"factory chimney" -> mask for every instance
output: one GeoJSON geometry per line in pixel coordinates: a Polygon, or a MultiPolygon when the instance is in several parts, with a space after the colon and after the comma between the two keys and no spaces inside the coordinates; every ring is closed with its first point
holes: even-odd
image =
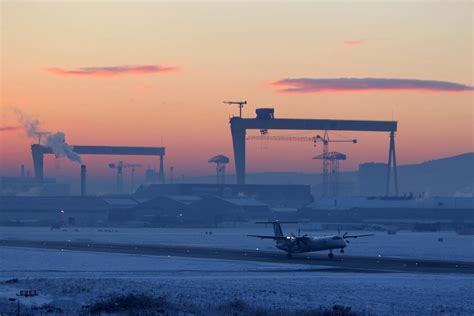
{"type": "Polygon", "coordinates": [[[82,197],[86,196],[86,165],[82,164],[81,167],[81,195],[82,197]]]}
{"type": "Polygon", "coordinates": [[[21,166],[21,177],[25,177],[25,166],[23,163],[21,166]]]}

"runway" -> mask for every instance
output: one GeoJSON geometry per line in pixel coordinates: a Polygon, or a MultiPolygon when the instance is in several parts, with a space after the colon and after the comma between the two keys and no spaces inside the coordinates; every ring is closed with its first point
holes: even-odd
{"type": "Polygon", "coordinates": [[[224,249],[220,248],[153,244],[145,245],[69,241],[68,242],[54,241],[6,240],[0,240],[0,246],[7,247],[20,247],[80,251],[118,253],[161,256],[180,257],[189,257],[213,259],[238,260],[294,264],[301,264],[318,266],[335,267],[335,271],[388,272],[429,273],[441,273],[474,274],[474,262],[431,260],[386,257],[351,256],[334,252],[335,258],[329,259],[326,253],[314,254],[301,254],[288,258],[284,252],[243,249],[224,249]]]}

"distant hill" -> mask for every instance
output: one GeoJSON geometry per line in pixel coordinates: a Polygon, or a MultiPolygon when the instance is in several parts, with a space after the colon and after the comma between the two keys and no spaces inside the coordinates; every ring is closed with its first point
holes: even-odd
{"type": "MultiPolygon", "coordinates": [[[[415,195],[423,192],[427,195],[440,195],[444,196],[459,195],[457,196],[467,195],[471,196],[474,192],[474,152],[428,161],[418,164],[400,165],[398,169],[400,194],[413,192],[415,195]]],[[[305,184],[314,186],[315,193],[317,194],[318,187],[322,180],[322,175],[318,173],[267,172],[263,173],[251,173],[247,174],[247,183],[252,184],[305,184]]],[[[341,172],[340,177],[340,181],[346,184],[353,184],[354,190],[346,190],[346,194],[357,194],[358,176],[357,170],[350,172],[341,172]]],[[[208,176],[206,177],[186,178],[186,183],[215,183],[215,176],[208,176]]],[[[229,183],[235,183],[236,179],[234,175],[227,175],[226,180],[229,183]]]]}
{"type": "Polygon", "coordinates": [[[474,153],[466,153],[456,156],[433,160],[419,164],[407,165],[401,166],[399,172],[400,186],[404,192],[424,192],[430,195],[472,195],[474,192],[474,153]]]}

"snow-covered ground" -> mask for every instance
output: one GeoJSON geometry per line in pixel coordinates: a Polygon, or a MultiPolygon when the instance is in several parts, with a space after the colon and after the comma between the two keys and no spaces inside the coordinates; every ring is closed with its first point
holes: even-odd
{"type": "MultiPolygon", "coordinates": [[[[43,227],[0,227],[0,239],[10,239],[80,241],[86,240],[117,243],[155,244],[167,244],[220,247],[225,248],[237,248],[271,250],[275,250],[272,240],[262,240],[244,236],[248,234],[273,234],[272,228],[268,225],[254,225],[244,228],[195,229],[191,228],[120,228],[107,232],[100,228],[68,228],[64,230],[53,230],[43,227]],[[211,230],[212,234],[205,234],[211,230]]],[[[375,237],[360,238],[352,241],[345,251],[349,255],[385,256],[430,259],[474,261],[474,236],[460,236],[453,232],[423,233],[401,231],[394,235],[389,235],[384,232],[377,232],[375,237]],[[441,237],[443,241],[437,241],[441,237]]],[[[329,235],[337,233],[332,231],[304,232],[300,234],[307,233],[311,235],[329,235]]],[[[283,226],[284,231],[288,233],[292,232],[297,233],[297,226],[283,226]]],[[[356,231],[350,231],[350,233],[367,233],[356,231]]]]}
{"type": "Polygon", "coordinates": [[[50,303],[69,306],[73,311],[115,293],[146,293],[156,296],[164,295],[177,304],[218,304],[238,298],[257,306],[303,308],[340,304],[352,307],[360,311],[367,311],[382,315],[396,314],[401,315],[472,315],[474,311],[474,276],[388,273],[360,273],[328,272],[322,267],[266,263],[149,256],[105,253],[95,253],[19,248],[0,248],[0,311],[14,308],[14,303],[8,301],[8,297],[15,297],[19,289],[35,289],[41,294],[34,298],[21,298],[21,303],[26,305],[50,303]],[[18,283],[7,283],[3,281],[18,277],[18,283]]]}

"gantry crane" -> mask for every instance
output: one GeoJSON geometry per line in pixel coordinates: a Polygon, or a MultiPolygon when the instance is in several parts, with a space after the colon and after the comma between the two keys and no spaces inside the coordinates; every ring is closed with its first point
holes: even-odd
{"type": "MultiPolygon", "coordinates": [[[[334,152],[334,154],[334,155],[330,154],[329,149],[329,143],[351,143],[356,144],[358,139],[330,139],[327,130],[323,133],[323,138],[319,135],[313,136],[272,136],[265,134],[248,136],[246,139],[249,140],[262,140],[269,141],[267,140],[287,141],[313,142],[315,147],[319,141],[323,143],[323,154],[319,156],[314,157],[313,159],[321,159],[323,163],[323,179],[322,183],[323,189],[323,196],[329,196],[329,177],[330,169],[337,172],[338,168],[338,161],[337,166],[331,167],[331,164],[334,164],[338,160],[345,160],[346,156],[343,154],[334,152]],[[335,155],[336,154],[340,154],[344,156],[344,159],[339,155],[335,155]]],[[[332,189],[333,193],[337,194],[337,183],[334,189],[332,189]]],[[[337,174],[332,176],[332,178],[337,180],[337,174]]]]}
{"type": "Polygon", "coordinates": [[[133,168],[131,169],[132,175],[132,192],[134,189],[134,178],[135,168],[139,167],[143,167],[142,166],[141,164],[131,164],[125,163],[122,161],[118,161],[118,163],[109,163],[109,168],[113,169],[117,169],[116,191],[120,194],[123,193],[123,169],[126,168],[133,168]]]}

